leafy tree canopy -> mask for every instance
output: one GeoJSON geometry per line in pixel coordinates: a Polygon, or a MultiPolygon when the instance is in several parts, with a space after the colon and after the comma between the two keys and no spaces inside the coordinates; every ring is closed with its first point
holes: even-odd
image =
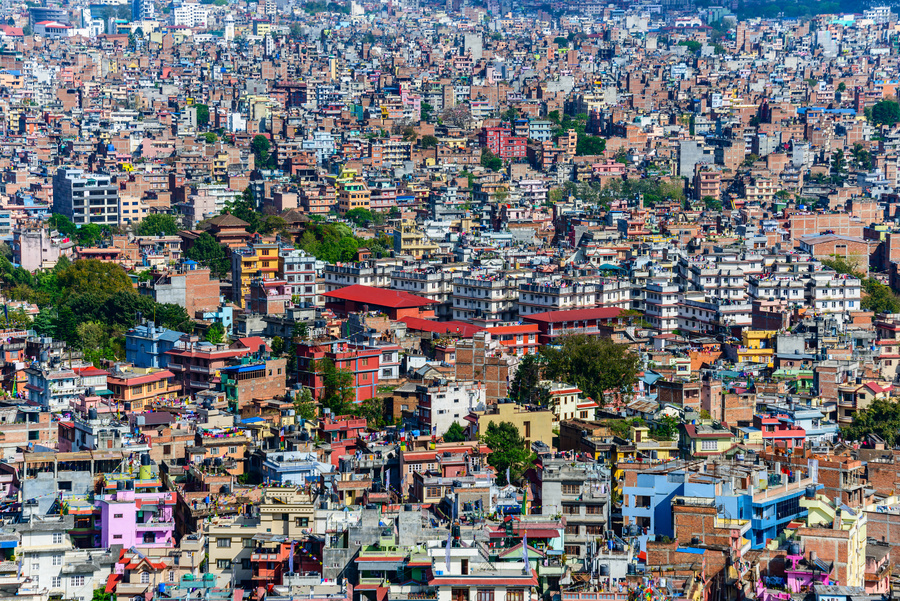
{"type": "Polygon", "coordinates": [[[607,391],[628,394],[633,390],[639,368],[640,358],[625,345],[615,343],[610,338],[581,335],[564,337],[558,345],[545,347],[540,351],[544,361],[544,374],[546,378],[576,385],[588,396],[603,405],[607,391]]]}
{"type": "Polygon", "coordinates": [[[488,425],[482,440],[491,450],[487,462],[496,469],[498,482],[502,485],[507,484],[506,469],[509,468],[510,478],[513,482],[518,481],[533,464],[536,456],[527,446],[526,442],[515,425],[509,422],[498,423],[491,421],[488,425]]]}

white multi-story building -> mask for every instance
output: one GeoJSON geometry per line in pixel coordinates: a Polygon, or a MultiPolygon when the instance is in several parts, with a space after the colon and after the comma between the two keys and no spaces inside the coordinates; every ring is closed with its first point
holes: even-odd
{"type": "Polygon", "coordinates": [[[678,329],[683,332],[689,332],[714,335],[732,326],[750,327],[752,323],[752,303],[748,300],[732,300],[713,294],[701,292],[691,292],[685,294],[683,299],[678,308],[678,329]]]}
{"type": "Polygon", "coordinates": [[[117,226],[119,222],[119,207],[118,188],[109,175],[89,173],[77,168],[59,167],[53,177],[53,212],[65,215],[77,226],[89,224],[117,226]]]}
{"type": "Polygon", "coordinates": [[[50,596],[78,601],[90,601],[95,589],[103,586],[110,574],[116,558],[111,558],[100,549],[75,549],[68,533],[75,526],[71,515],[32,515],[27,520],[13,526],[22,539],[17,552],[22,574],[28,583],[22,587],[47,591],[50,596]]]}
{"type": "Polygon", "coordinates": [[[593,284],[559,280],[549,280],[544,282],[532,282],[519,284],[518,308],[521,316],[550,311],[592,308],[597,307],[597,287],[593,284]]]}
{"type": "Polygon", "coordinates": [[[173,25],[178,26],[185,26],[191,28],[206,28],[208,25],[208,16],[209,12],[207,6],[197,3],[186,3],[173,9],[173,25]]]}
{"type": "Polygon", "coordinates": [[[279,252],[279,277],[285,280],[290,291],[292,298],[295,302],[315,304],[317,299],[316,264],[316,258],[299,249],[283,248],[279,252]]]}
{"type": "Polygon", "coordinates": [[[453,274],[449,271],[445,271],[438,268],[428,268],[424,269],[396,269],[391,275],[390,289],[403,291],[436,301],[438,305],[433,306],[437,317],[449,319],[452,315],[452,307],[451,303],[453,274]]]}
{"type": "Polygon", "coordinates": [[[453,278],[452,289],[453,319],[482,323],[516,321],[518,314],[518,306],[519,292],[518,285],[514,278],[500,274],[472,275],[453,278]]]}
{"type": "Polygon", "coordinates": [[[416,411],[420,428],[438,436],[443,435],[454,422],[464,427],[468,425],[464,418],[473,410],[484,407],[486,400],[485,387],[483,383],[458,381],[440,385],[431,386],[423,385],[417,386],[418,404],[416,411]]]}
{"type": "Polygon", "coordinates": [[[833,313],[854,312],[860,310],[861,290],[861,283],[859,279],[854,277],[829,271],[824,271],[813,274],[806,286],[807,302],[817,313],[833,313]]]}
{"type": "Polygon", "coordinates": [[[324,271],[324,292],[331,292],[351,285],[361,285],[382,288],[390,287],[392,274],[399,265],[399,261],[381,259],[376,261],[331,265],[326,265],[324,271]]]}
{"type": "Polygon", "coordinates": [[[682,295],[678,286],[669,284],[649,284],[646,288],[645,304],[646,308],[645,317],[652,327],[663,333],[670,333],[678,327],[678,313],[682,295]]]}

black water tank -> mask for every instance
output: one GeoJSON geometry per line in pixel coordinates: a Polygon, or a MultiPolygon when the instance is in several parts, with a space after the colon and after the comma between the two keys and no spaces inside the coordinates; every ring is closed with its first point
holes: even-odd
{"type": "Polygon", "coordinates": [[[142,466],[147,466],[151,465],[151,459],[149,453],[146,453],[146,452],[141,454],[140,460],[142,466]]]}
{"type": "Polygon", "coordinates": [[[123,480],[118,480],[116,484],[116,490],[119,491],[124,491],[125,489],[125,481],[123,480]]]}
{"type": "Polygon", "coordinates": [[[609,566],[605,564],[601,564],[599,567],[599,575],[602,577],[607,577],[610,575],[610,571],[609,566]]]}
{"type": "Polygon", "coordinates": [[[97,420],[98,418],[98,413],[96,409],[95,408],[91,408],[88,412],[88,419],[91,420],[97,420]]]}

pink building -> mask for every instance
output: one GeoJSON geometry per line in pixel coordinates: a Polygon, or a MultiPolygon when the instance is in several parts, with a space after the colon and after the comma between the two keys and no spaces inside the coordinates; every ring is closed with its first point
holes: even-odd
{"type": "Polygon", "coordinates": [[[764,447],[769,445],[784,448],[804,447],[806,433],[804,429],[795,425],[791,419],[786,415],[779,414],[775,415],[766,415],[756,414],[753,420],[753,426],[761,431],[764,447]]]}
{"type": "Polygon", "coordinates": [[[174,535],[175,531],[174,510],[176,502],[176,492],[162,492],[162,484],[156,467],[152,465],[149,454],[140,455],[140,467],[135,469],[137,478],[123,474],[107,474],[105,478],[105,492],[95,496],[94,507],[100,511],[100,548],[107,548],[113,545],[121,545],[127,549],[133,546],[167,548],[173,548],[175,544],[174,535]]]}

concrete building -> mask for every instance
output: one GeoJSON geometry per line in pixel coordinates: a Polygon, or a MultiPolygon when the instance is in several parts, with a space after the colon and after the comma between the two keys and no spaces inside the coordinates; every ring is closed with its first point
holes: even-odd
{"type": "Polygon", "coordinates": [[[53,177],[53,212],[65,215],[77,226],[89,224],[116,226],[119,224],[119,206],[118,187],[109,175],[88,173],[81,169],[69,167],[59,167],[53,177]]]}

